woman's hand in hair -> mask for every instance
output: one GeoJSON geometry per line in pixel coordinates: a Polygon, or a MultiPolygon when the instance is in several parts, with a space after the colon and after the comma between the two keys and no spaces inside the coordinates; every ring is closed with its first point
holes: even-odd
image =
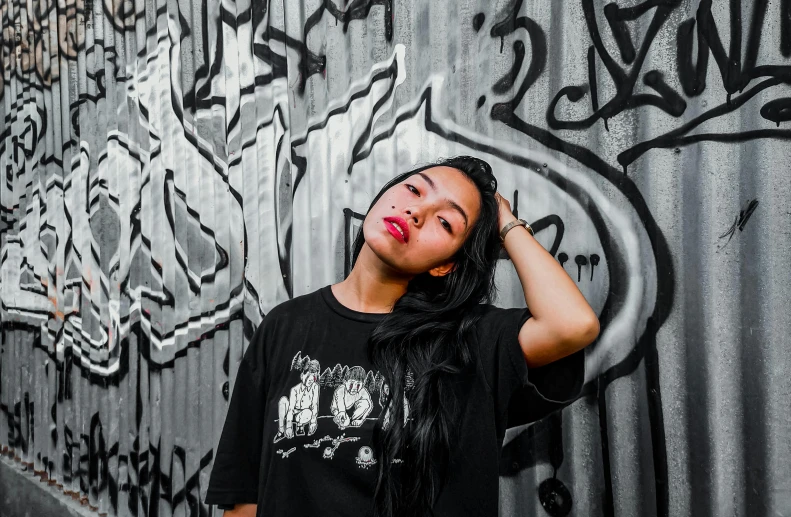
{"type": "Polygon", "coordinates": [[[498,192],[495,192],[495,197],[498,203],[499,211],[498,228],[498,232],[507,224],[512,221],[516,219],[512,211],[511,207],[510,202],[506,199],[498,192]]]}

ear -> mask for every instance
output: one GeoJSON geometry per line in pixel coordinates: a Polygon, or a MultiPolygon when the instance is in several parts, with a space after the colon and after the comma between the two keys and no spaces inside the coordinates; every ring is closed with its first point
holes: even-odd
{"type": "Polygon", "coordinates": [[[436,267],[428,271],[429,274],[433,276],[440,277],[444,276],[453,271],[455,267],[455,262],[452,261],[436,267]]]}

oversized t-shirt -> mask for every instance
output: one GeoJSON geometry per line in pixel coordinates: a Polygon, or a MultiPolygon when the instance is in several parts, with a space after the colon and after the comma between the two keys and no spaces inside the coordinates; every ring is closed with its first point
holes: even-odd
{"type": "MultiPolygon", "coordinates": [[[[371,516],[377,471],[372,436],[377,418],[390,418],[382,403],[388,387],[381,373],[374,371],[368,357],[367,337],[386,314],[357,312],[344,306],[334,296],[329,285],[310,293],[296,297],[272,308],[256,330],[240,364],[205,498],[206,504],[229,505],[257,502],[257,516],[274,517],[366,517],[371,516]]],[[[456,442],[451,447],[449,477],[434,506],[436,517],[494,516],[498,513],[500,451],[506,427],[534,420],[573,401],[581,389],[584,371],[582,351],[540,368],[541,385],[534,383],[528,368],[517,339],[522,324],[531,316],[527,309],[504,309],[483,303],[469,343],[475,360],[454,384],[459,410],[456,442]],[[520,415],[521,422],[508,422],[508,415],[520,415]],[[531,413],[531,404],[541,410],[531,413]]]]}

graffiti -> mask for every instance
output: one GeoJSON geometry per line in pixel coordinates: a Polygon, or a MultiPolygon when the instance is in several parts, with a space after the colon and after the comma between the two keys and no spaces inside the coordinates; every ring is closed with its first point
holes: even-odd
{"type": "MultiPolygon", "coordinates": [[[[604,14],[623,63],[630,68],[621,67],[605,47],[597,20],[594,4],[591,0],[582,0],[581,4],[586,28],[592,44],[587,51],[587,84],[563,86],[550,101],[546,114],[547,126],[552,130],[568,129],[579,130],[588,129],[601,120],[609,131],[608,121],[627,111],[649,106],[657,108],[677,119],[687,112],[687,103],[682,95],[667,83],[664,72],[654,69],[643,72],[652,43],[672,13],[682,2],[675,0],[649,0],[627,8],[611,3],[604,8],[604,14]],[[577,103],[589,96],[592,113],[578,120],[557,118],[558,106],[565,101],[577,103]],[[636,48],[627,25],[644,17],[651,17],[643,39],[636,48]],[[610,99],[600,99],[599,62],[605,68],[608,78],[615,86],[610,99]],[[638,80],[642,74],[642,84],[656,93],[638,93],[638,80]]],[[[783,91],[775,87],[791,83],[791,65],[759,65],[757,59],[769,2],[761,1],[754,4],[744,59],[741,46],[742,22],[750,18],[742,15],[740,2],[730,2],[730,49],[726,52],[711,10],[712,0],[704,0],[699,5],[696,14],[679,25],[676,33],[677,74],[686,97],[696,97],[706,90],[709,54],[714,57],[727,97],[724,102],[708,109],[671,131],[635,144],[619,153],[616,160],[624,169],[651,149],[680,147],[703,141],[738,142],[762,138],[791,139],[791,130],[757,129],[731,133],[690,133],[706,122],[738,110],[764,90],[783,91]],[[695,65],[691,56],[694,38],[698,48],[695,65]],[[749,88],[753,81],[767,78],[749,88]]],[[[499,38],[501,53],[505,36],[523,29],[527,32],[531,53],[528,69],[514,96],[509,101],[493,104],[491,116],[547,146],[570,156],[594,169],[605,167],[600,158],[586,149],[563,141],[552,133],[524,121],[517,114],[519,105],[546,67],[547,45],[545,30],[535,21],[519,14],[523,0],[517,0],[504,18],[491,26],[490,37],[499,38]]],[[[492,86],[492,92],[501,94],[510,91],[525,62],[525,42],[517,40],[513,43],[514,57],[513,69],[492,86]]],[[[777,124],[788,119],[788,99],[776,99],[759,108],[762,117],[777,124]]],[[[476,32],[480,30],[483,18],[477,15],[472,20],[476,32]]],[[[780,45],[787,57],[787,37],[780,45]]]]}
{"type": "MultiPolygon", "coordinates": [[[[160,437],[144,446],[143,440],[148,429],[141,391],[137,391],[134,417],[139,434],[134,435],[128,449],[124,449],[119,441],[110,442],[99,411],[93,413],[86,428],[73,430],[69,422],[61,422],[59,426],[52,427],[51,439],[53,443],[63,443],[61,460],[37,453],[35,464],[29,463],[30,468],[43,467],[35,473],[64,489],[65,493],[79,499],[94,510],[99,509],[94,504],[101,495],[107,495],[110,506],[115,514],[124,514],[123,501],[129,514],[159,515],[159,505],[165,502],[174,510],[185,504],[191,515],[208,515],[206,507],[200,504],[199,479],[208,472],[213,456],[211,449],[199,459],[180,445],[174,445],[171,450],[163,450],[160,437]],[[189,468],[194,461],[198,470],[189,474],[189,468]]],[[[3,437],[3,451],[7,452],[9,447],[23,454],[33,453],[34,446],[36,410],[30,393],[25,392],[22,401],[15,404],[12,409],[0,403],[0,410],[8,424],[8,435],[3,437]]],[[[54,403],[50,413],[52,422],[57,423],[58,404],[54,403]]],[[[9,376],[6,369],[2,375],[9,376]]]]}
{"type": "MultiPolygon", "coordinates": [[[[513,44],[513,66],[490,89],[495,96],[513,95],[510,99],[492,104],[490,112],[492,119],[501,122],[552,149],[570,156],[620,187],[635,205],[651,236],[660,276],[666,280],[649,327],[658,328],[669,309],[673,291],[672,270],[667,249],[640,197],[633,194],[634,189],[618,179],[607,157],[601,157],[585,147],[564,140],[552,131],[561,130],[586,131],[602,120],[606,131],[610,130],[608,122],[623,113],[644,108],[656,108],[676,119],[684,116],[688,109],[687,99],[701,95],[707,87],[709,55],[713,56],[726,97],[721,103],[708,107],[705,100],[695,117],[688,117],[677,128],[622,148],[616,158],[625,175],[628,166],[652,149],[673,148],[678,153],[681,147],[700,142],[740,142],[763,138],[791,139],[791,131],[765,128],[748,129],[729,133],[698,132],[705,124],[739,110],[749,109],[752,98],[762,98],[763,91],[782,92],[782,85],[791,83],[791,66],[758,64],[759,46],[773,43],[762,40],[769,2],[754,2],[751,18],[743,14],[740,2],[730,2],[730,48],[726,51],[712,12],[712,2],[704,0],[699,4],[695,17],[681,22],[676,31],[677,65],[675,69],[683,94],[670,85],[666,78],[673,70],[648,69],[646,63],[652,44],[681,2],[670,0],[647,1],[626,8],[610,2],[602,10],[624,67],[610,53],[604,44],[594,2],[582,0],[581,4],[586,29],[592,43],[587,50],[587,83],[563,87],[553,96],[546,110],[546,129],[523,120],[518,114],[523,99],[546,69],[547,37],[541,25],[529,17],[519,15],[523,1],[517,0],[506,15],[492,24],[489,35],[500,43],[499,52],[503,50],[505,36],[526,32],[531,54],[526,58],[526,42],[516,38],[513,44]],[[580,112],[564,107],[579,102],[589,98],[590,114],[577,118],[559,116],[560,111],[580,112]],[[647,28],[636,46],[627,24],[643,20],[647,28]],[[742,24],[750,20],[746,49],[742,51],[742,24]],[[614,85],[605,96],[599,86],[609,81],[614,85]],[[644,93],[638,84],[638,80],[653,93],[644,93]],[[696,46],[698,51],[693,63],[692,51],[696,46]]],[[[658,371],[654,370],[649,376],[651,430],[658,432],[653,441],[658,515],[668,515],[667,472],[658,371]]],[[[763,103],[760,109],[760,117],[777,125],[788,120],[788,99],[780,98],[763,103]]],[[[729,230],[719,237],[731,241],[737,227],[741,231],[757,205],[757,201],[743,209],[729,230]]],[[[574,258],[579,282],[583,267],[601,259],[578,254],[574,258]]],[[[654,356],[651,332],[647,331],[639,348],[654,356]]],[[[473,30],[480,32],[486,16],[479,12],[472,20],[473,30]]],[[[781,54],[789,56],[788,36],[782,36],[781,54]]],[[[599,388],[600,409],[604,409],[605,391],[599,388]]],[[[570,259],[564,251],[557,256],[562,265],[570,259]]],[[[612,495],[607,494],[607,513],[611,513],[612,495]]],[[[481,95],[475,108],[480,109],[487,99],[481,95]]],[[[610,477],[608,462],[604,461],[605,479],[610,477]]],[[[556,509],[562,516],[569,511],[556,509]]]]}
{"type": "MultiPolygon", "coordinates": [[[[616,515],[618,484],[633,476],[613,459],[622,430],[612,424],[611,395],[618,380],[644,379],[643,405],[650,427],[647,445],[656,515],[669,516],[671,485],[657,337],[677,299],[674,257],[637,178],[653,175],[640,158],[673,148],[672,157],[693,145],[789,140],[791,115],[791,3],[699,1],[692,6],[678,0],[648,0],[632,5],[579,0],[552,7],[515,0],[500,8],[459,8],[459,33],[448,33],[447,69],[415,67],[430,27],[397,18],[411,9],[387,0],[318,1],[296,8],[282,1],[149,5],[103,0],[4,2],[0,91],[6,110],[0,146],[0,331],[0,444],[65,491],[97,509],[121,515],[212,514],[200,500],[239,359],[257,324],[277,303],[343,278],[351,270],[351,245],[373,195],[395,172],[448,155],[470,154],[489,160],[518,217],[530,221],[537,239],[560,262],[601,317],[602,334],[586,355],[585,398],[595,413],[586,432],[601,451],[590,471],[602,479],[602,514],[616,515]],[[382,45],[355,76],[349,76],[348,48],[382,45]],[[553,15],[568,8],[577,37],[559,36],[553,15]],[[646,129],[601,142],[595,136],[638,126],[646,129]],[[498,74],[481,76],[476,65],[501,59],[498,74]],[[358,28],[368,41],[356,41],[358,28]]],[[[536,468],[535,498],[548,515],[568,515],[579,497],[564,480],[564,435],[571,424],[558,414],[525,429],[506,446],[504,477],[536,468]]],[[[751,191],[727,230],[718,237],[721,250],[743,232],[761,200],[762,212],[770,201],[751,191]]],[[[518,280],[503,249],[497,273],[501,305],[522,304],[518,280]]],[[[321,374],[322,385],[335,383],[340,365],[321,374]]],[[[366,382],[374,392],[383,381],[371,372],[366,382]]],[[[330,446],[313,443],[331,457],[341,441],[330,446]]]]}
{"type": "MultiPolygon", "coordinates": [[[[253,56],[270,69],[255,76],[255,85],[260,86],[287,76],[286,56],[271,48],[284,46],[297,52],[299,76],[297,92],[303,96],[307,81],[312,75],[326,75],[326,56],[311,51],[307,44],[311,31],[320,24],[326,13],[342,25],[344,34],[353,20],[367,20],[373,7],[382,7],[386,41],[392,41],[393,25],[392,0],[355,0],[341,9],[330,0],[323,0],[307,18],[300,38],[292,37],[270,19],[271,7],[269,0],[253,3],[241,12],[234,12],[224,3],[217,3],[218,13],[211,12],[212,6],[203,6],[196,27],[177,3],[175,17],[179,25],[180,40],[190,37],[199,49],[202,62],[197,66],[193,81],[184,88],[183,104],[185,108],[206,108],[222,102],[222,97],[211,96],[212,84],[222,78],[223,69],[219,66],[225,59],[224,26],[235,29],[248,26],[252,33],[253,56]]],[[[97,15],[93,0],[69,0],[62,2],[35,0],[28,19],[29,26],[23,26],[16,15],[8,12],[8,4],[0,7],[3,29],[2,52],[5,72],[0,81],[18,80],[30,83],[27,74],[34,70],[42,85],[49,86],[60,80],[59,56],[74,62],[81,51],[89,55],[100,52],[110,54],[108,61],[114,57],[115,49],[101,47],[95,36],[97,15]],[[49,48],[51,38],[38,36],[51,32],[58,40],[58,50],[49,48]],[[93,38],[97,47],[86,49],[84,44],[93,38]],[[57,20],[57,27],[51,27],[49,21],[54,16],[57,20]]],[[[144,4],[103,0],[101,17],[108,20],[119,33],[141,29],[151,38],[158,38],[158,27],[146,27],[144,4]]],[[[157,17],[168,13],[159,9],[157,17]]]]}
{"type": "Polygon", "coordinates": [[[727,237],[727,241],[719,248],[721,249],[728,245],[738,229],[741,233],[758,205],[758,202],[755,198],[747,201],[744,207],[740,212],[738,216],[736,216],[733,223],[728,230],[719,236],[719,240],[727,237]]]}

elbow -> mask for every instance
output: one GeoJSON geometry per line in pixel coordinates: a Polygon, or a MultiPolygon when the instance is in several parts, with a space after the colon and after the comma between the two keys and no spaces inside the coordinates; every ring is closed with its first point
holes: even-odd
{"type": "Polygon", "coordinates": [[[594,312],[591,315],[583,326],[580,335],[580,341],[581,345],[580,348],[587,346],[598,338],[600,331],[600,323],[598,318],[594,312]]]}
{"type": "Polygon", "coordinates": [[[577,351],[591,344],[599,336],[600,330],[600,324],[598,318],[592,311],[589,316],[582,318],[568,330],[565,341],[570,349],[577,351]]]}
{"type": "Polygon", "coordinates": [[[597,339],[600,333],[600,323],[598,317],[594,314],[593,314],[590,325],[587,337],[589,339],[586,343],[585,346],[590,344],[597,339]]]}

